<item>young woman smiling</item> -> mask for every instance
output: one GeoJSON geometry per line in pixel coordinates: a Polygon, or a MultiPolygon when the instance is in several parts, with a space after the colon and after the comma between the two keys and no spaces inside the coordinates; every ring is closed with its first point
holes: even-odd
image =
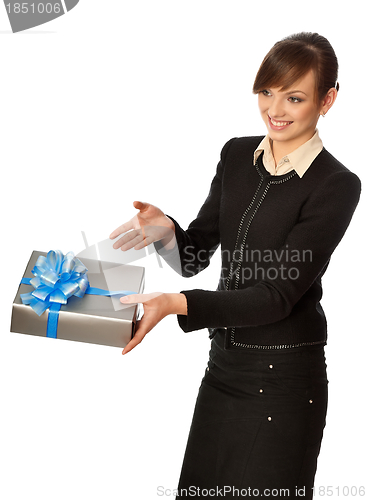
{"type": "Polygon", "coordinates": [[[311,33],[301,33],[286,38],[275,44],[262,63],[255,80],[253,92],[258,95],[259,108],[268,132],[265,137],[233,138],[225,144],[208,196],[195,219],[186,230],[156,207],[147,203],[133,202],[139,214],[111,234],[112,239],[126,232],[113,246],[125,250],[133,247],[139,249],[154,241],[157,250],[174,269],[189,277],[206,267],[214,251],[221,245],[222,267],[217,291],[189,290],[178,293],[141,294],[120,299],[126,303],[144,303],[144,313],[135,335],[122,353],[130,352],[167,314],[177,314],[180,327],[186,332],[208,327],[212,341],[208,365],[199,390],[176,496],[217,497],[236,498],[240,495],[312,499],[312,491],[327,409],[327,380],[324,348],[327,338],[326,319],[320,303],[322,292],[321,280],[333,252],[347,229],[359,199],[361,186],[358,177],[339,162],[324,148],[316,128],[320,115],[325,116],[335,101],[339,87],[337,82],[338,62],[332,47],[324,37],[311,33]],[[289,260],[289,255],[303,255],[308,257],[289,260]]]}

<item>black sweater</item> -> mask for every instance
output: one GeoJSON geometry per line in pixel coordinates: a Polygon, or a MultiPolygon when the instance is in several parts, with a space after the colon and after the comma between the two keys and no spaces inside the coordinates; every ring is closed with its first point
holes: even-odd
{"type": "Polygon", "coordinates": [[[222,257],[222,269],[217,291],[193,290],[181,292],[187,297],[188,316],[178,316],[180,326],[186,332],[208,327],[213,337],[220,328],[228,330],[230,341],[235,347],[268,349],[294,347],[310,344],[325,343],[327,337],[325,316],[320,303],[322,292],[321,279],[328,265],[331,255],[345,233],[359,200],[361,186],[359,178],[345,167],[323,148],[301,179],[294,170],[284,175],[273,176],[267,172],[260,157],[256,166],[253,165],[253,153],[263,137],[233,138],[225,144],[209,194],[197,217],[185,232],[174,220],[183,276],[192,276],[209,265],[210,257],[220,244],[222,257]]]}

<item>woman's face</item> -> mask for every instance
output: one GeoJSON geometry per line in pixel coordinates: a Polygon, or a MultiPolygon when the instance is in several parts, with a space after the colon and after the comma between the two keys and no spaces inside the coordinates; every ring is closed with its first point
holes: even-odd
{"type": "Polygon", "coordinates": [[[281,92],[279,88],[273,88],[265,89],[258,94],[258,101],[261,115],[267,127],[270,138],[274,141],[278,141],[291,152],[296,149],[311,138],[314,134],[321,110],[323,106],[315,103],[315,81],[313,72],[311,71],[294,84],[291,89],[281,92]]]}

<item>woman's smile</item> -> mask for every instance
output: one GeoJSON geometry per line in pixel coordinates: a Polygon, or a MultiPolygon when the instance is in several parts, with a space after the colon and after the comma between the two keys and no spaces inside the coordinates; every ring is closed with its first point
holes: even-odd
{"type": "Polygon", "coordinates": [[[282,130],[286,128],[294,122],[292,121],[279,121],[275,120],[268,115],[269,125],[273,130],[278,130],[276,131],[282,130]]]}

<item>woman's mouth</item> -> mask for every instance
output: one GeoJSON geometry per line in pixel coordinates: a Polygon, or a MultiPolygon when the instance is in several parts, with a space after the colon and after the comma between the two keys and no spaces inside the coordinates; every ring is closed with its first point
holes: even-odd
{"type": "Polygon", "coordinates": [[[269,126],[270,124],[271,129],[279,131],[284,129],[293,123],[292,121],[278,121],[274,120],[268,116],[269,126]]]}

